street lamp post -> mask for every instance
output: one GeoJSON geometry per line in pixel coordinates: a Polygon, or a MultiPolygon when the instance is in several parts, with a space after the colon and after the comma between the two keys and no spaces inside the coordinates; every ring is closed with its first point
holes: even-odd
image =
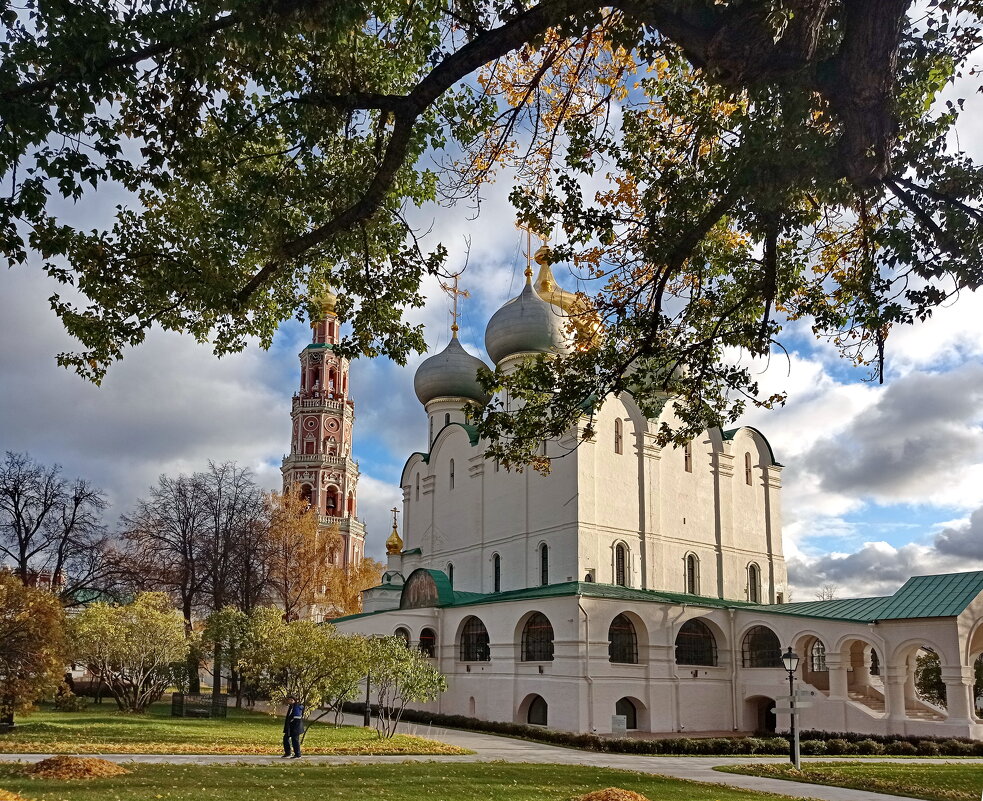
{"type": "Polygon", "coordinates": [[[796,709],[794,683],[794,675],[798,665],[800,657],[789,646],[787,650],[782,656],[782,662],[788,674],[789,682],[790,728],[790,761],[797,771],[800,767],[799,739],[796,720],[798,713],[796,709]]]}

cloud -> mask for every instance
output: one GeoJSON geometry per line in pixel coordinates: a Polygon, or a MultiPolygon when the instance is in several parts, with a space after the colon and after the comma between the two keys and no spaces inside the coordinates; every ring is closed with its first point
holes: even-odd
{"type": "Polygon", "coordinates": [[[937,534],[934,541],[935,548],[939,553],[950,556],[983,562],[983,506],[974,511],[966,524],[955,527],[947,527],[937,534]]]}

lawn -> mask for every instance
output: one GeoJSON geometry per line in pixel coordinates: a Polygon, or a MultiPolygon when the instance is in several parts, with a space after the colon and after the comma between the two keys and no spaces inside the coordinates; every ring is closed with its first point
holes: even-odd
{"type": "Polygon", "coordinates": [[[983,764],[963,762],[946,764],[863,762],[812,762],[804,764],[800,773],[789,764],[754,764],[720,767],[720,771],[793,780],[816,784],[831,785],[938,801],[979,801],[983,792],[983,764]]]}
{"type": "MultiPolygon", "coordinates": [[[[0,733],[0,753],[85,753],[275,754],[282,752],[282,720],[278,717],[252,711],[229,709],[227,719],[171,718],[169,705],[159,704],[142,716],[116,712],[114,705],[104,704],[82,712],[64,713],[45,709],[28,716],[18,716],[15,728],[11,732],[0,733]]],[[[398,735],[388,740],[378,739],[374,730],[314,724],[307,734],[304,746],[305,753],[328,755],[375,755],[464,754],[468,751],[445,744],[406,735],[398,735]]]]}
{"type": "Polygon", "coordinates": [[[782,797],[617,770],[577,766],[488,763],[408,763],[384,765],[305,765],[296,763],[285,766],[212,766],[134,765],[132,774],[115,778],[81,781],[41,781],[20,776],[17,765],[0,765],[0,787],[39,801],[141,801],[166,798],[170,801],[265,801],[271,797],[293,801],[329,801],[336,798],[375,801],[560,801],[595,790],[615,786],[639,792],[653,801],[763,801],[782,797]]]}

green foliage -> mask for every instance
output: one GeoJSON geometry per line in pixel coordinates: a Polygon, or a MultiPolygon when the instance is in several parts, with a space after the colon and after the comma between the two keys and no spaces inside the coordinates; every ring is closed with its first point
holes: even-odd
{"type": "Polygon", "coordinates": [[[54,691],[61,681],[67,659],[67,649],[64,614],[57,596],[43,590],[27,587],[7,571],[0,570],[0,714],[29,709],[36,700],[54,691]]]}
{"type": "Polygon", "coordinates": [[[942,678],[940,657],[934,651],[924,650],[917,655],[914,681],[916,690],[921,698],[937,706],[945,708],[947,704],[945,683],[942,678]]]}
{"type": "Polygon", "coordinates": [[[140,593],[132,603],[119,606],[96,602],[83,610],[70,621],[70,628],[72,660],[87,666],[93,674],[102,678],[115,698],[120,709],[129,712],[140,713],[161,696],[177,675],[183,672],[189,649],[182,617],[164,593],[140,593]]]}
{"type": "Polygon", "coordinates": [[[378,700],[377,730],[382,737],[392,738],[408,702],[428,702],[434,700],[447,689],[446,678],[432,666],[429,659],[418,649],[408,648],[404,639],[394,636],[378,638],[372,638],[368,643],[368,651],[372,685],[378,700]]]}
{"type": "Polygon", "coordinates": [[[284,622],[281,610],[275,607],[259,607],[251,614],[239,661],[242,675],[255,686],[266,692],[274,703],[280,704],[288,697],[294,697],[304,704],[308,715],[314,708],[324,706],[339,715],[342,704],[353,697],[368,670],[368,651],[365,639],[357,635],[338,635],[332,626],[305,620],[284,622]]]}
{"type": "Polygon", "coordinates": [[[89,703],[87,699],[83,697],[75,695],[67,684],[63,682],[58,688],[52,701],[52,705],[55,710],[62,712],[79,712],[83,711],[88,707],[89,703]]]}

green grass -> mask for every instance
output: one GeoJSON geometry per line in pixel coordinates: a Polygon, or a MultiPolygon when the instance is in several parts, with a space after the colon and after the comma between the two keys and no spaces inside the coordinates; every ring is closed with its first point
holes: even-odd
{"type": "Polygon", "coordinates": [[[613,786],[640,792],[653,801],[763,801],[777,796],[617,770],[577,766],[489,763],[430,763],[378,765],[200,766],[158,765],[133,765],[131,775],[88,781],[42,781],[23,777],[18,766],[0,764],[0,787],[39,801],[143,801],[160,798],[169,801],[268,801],[275,798],[291,801],[329,801],[339,799],[366,801],[562,801],[591,791],[613,786]]]}
{"type": "MultiPolygon", "coordinates": [[[[159,704],[142,716],[115,712],[115,705],[103,704],[81,712],[64,713],[45,709],[28,716],[17,716],[15,729],[0,734],[0,753],[92,753],[271,754],[282,753],[282,719],[253,711],[230,709],[228,719],[171,718],[169,705],[159,704]]],[[[314,724],[307,734],[303,749],[310,754],[356,755],[383,754],[462,754],[468,751],[441,743],[400,734],[388,740],[380,740],[373,730],[356,727],[342,727],[314,724]]]]}
{"type": "Polygon", "coordinates": [[[866,761],[862,763],[850,762],[811,762],[803,765],[800,773],[789,764],[755,764],[719,767],[719,771],[792,780],[816,784],[830,785],[938,801],[979,801],[983,787],[983,765],[970,763],[938,764],[910,763],[904,764],[866,761]]]}

